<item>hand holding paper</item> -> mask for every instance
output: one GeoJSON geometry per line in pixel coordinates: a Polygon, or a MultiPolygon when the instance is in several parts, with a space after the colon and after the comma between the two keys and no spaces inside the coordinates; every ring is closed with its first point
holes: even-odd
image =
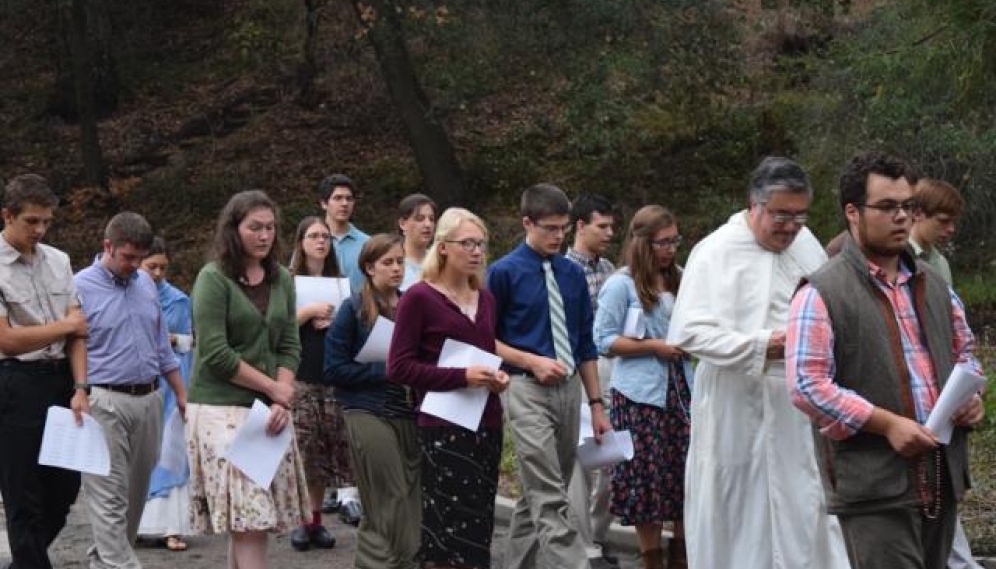
{"type": "Polygon", "coordinates": [[[582,467],[587,470],[610,466],[623,461],[631,460],[635,454],[631,434],[628,430],[608,432],[604,434],[601,444],[596,443],[594,437],[587,437],[584,442],[577,450],[577,458],[582,467]]]}
{"type": "Polygon", "coordinates": [[[272,410],[260,401],[256,400],[238,432],[224,455],[232,465],[240,470],[250,479],[262,488],[269,488],[282,460],[292,440],[292,429],[284,428],[274,437],[266,433],[272,410]]]}
{"type": "Polygon", "coordinates": [[[108,476],[110,469],[109,452],[103,430],[91,415],[82,415],[82,426],[76,426],[73,412],[63,407],[53,406],[48,409],[38,461],[39,464],[103,476],[108,476]]]}
{"type": "MultiPolygon", "coordinates": [[[[420,411],[440,418],[476,432],[479,426],[489,395],[487,387],[472,387],[444,392],[428,392],[423,399],[420,411]]],[[[476,368],[480,370],[492,370],[490,378],[481,381],[495,381],[501,364],[501,358],[471,345],[448,338],[443,345],[437,365],[448,368],[476,368]]],[[[507,385],[507,375],[505,375],[505,385],[507,385]]]]}
{"type": "Polygon", "coordinates": [[[965,367],[959,365],[954,367],[926,423],[926,427],[932,430],[943,444],[949,444],[953,433],[954,424],[952,419],[957,411],[982,389],[985,383],[985,379],[973,373],[965,367]]]}

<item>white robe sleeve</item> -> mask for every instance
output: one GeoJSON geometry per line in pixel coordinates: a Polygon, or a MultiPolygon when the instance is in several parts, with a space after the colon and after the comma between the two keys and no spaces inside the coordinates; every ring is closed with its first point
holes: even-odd
{"type": "Polygon", "coordinates": [[[762,327],[767,309],[768,287],[770,283],[770,260],[766,265],[765,256],[743,255],[729,250],[722,231],[717,231],[694,249],[685,268],[669,330],[667,341],[691,354],[700,360],[735,373],[756,376],[763,374],[766,361],[766,347],[773,331],[762,327]]]}

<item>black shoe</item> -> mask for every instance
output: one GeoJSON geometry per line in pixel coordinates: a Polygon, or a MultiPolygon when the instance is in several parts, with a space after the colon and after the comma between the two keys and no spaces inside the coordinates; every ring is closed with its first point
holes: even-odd
{"type": "Polygon", "coordinates": [[[352,500],[348,502],[340,504],[339,511],[339,515],[342,522],[349,525],[358,526],[362,516],[362,508],[360,502],[357,500],[352,500]]]}
{"type": "Polygon", "coordinates": [[[602,555],[602,559],[612,565],[618,565],[619,561],[617,556],[613,555],[610,549],[608,544],[603,542],[594,542],[601,549],[602,555]]]}
{"type": "Polygon", "coordinates": [[[310,548],[311,540],[308,527],[302,525],[293,530],[290,535],[290,542],[293,548],[298,551],[306,551],[310,548]]]}
{"type": "Polygon", "coordinates": [[[322,525],[310,527],[310,541],[316,548],[325,549],[330,549],[335,547],[336,543],[336,538],[322,525]]]}

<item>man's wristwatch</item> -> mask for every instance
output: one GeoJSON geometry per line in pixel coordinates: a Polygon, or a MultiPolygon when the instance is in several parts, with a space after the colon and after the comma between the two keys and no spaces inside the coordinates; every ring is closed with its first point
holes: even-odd
{"type": "Polygon", "coordinates": [[[589,406],[600,405],[604,408],[605,407],[605,403],[603,399],[599,398],[593,398],[588,401],[589,406]]]}
{"type": "Polygon", "coordinates": [[[87,396],[91,394],[91,385],[87,383],[74,382],[74,390],[83,390],[87,396]]]}

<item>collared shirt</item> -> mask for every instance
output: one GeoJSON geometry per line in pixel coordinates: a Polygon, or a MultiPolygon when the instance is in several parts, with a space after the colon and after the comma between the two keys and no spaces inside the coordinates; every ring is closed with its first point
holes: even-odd
{"type": "Polygon", "coordinates": [[[114,275],[98,261],[78,273],[75,278],[82,308],[87,320],[89,334],[87,341],[88,381],[94,385],[146,383],[179,368],[179,363],[170,345],[166,320],[160,307],[156,285],[144,271],[137,271],[126,281],[114,275]]]}
{"type": "Polygon", "coordinates": [[[915,256],[919,259],[924,261],[942,277],[949,287],[953,285],[952,274],[947,260],[936,247],[930,244],[922,247],[910,236],[909,243],[915,256]]]}
{"type": "Polygon", "coordinates": [[[339,268],[342,274],[350,279],[351,292],[357,292],[361,290],[365,277],[358,264],[359,255],[365,242],[369,239],[369,235],[361,231],[350,223],[348,232],[340,236],[333,235],[333,242],[339,268]]]}
{"type": "Polygon", "coordinates": [[[597,312],[599,291],[615,270],[614,265],[609,261],[603,257],[597,257],[578,251],[571,247],[566,252],[565,257],[569,260],[579,265],[583,270],[588,287],[593,312],[597,312]]]}
{"type": "MultiPolygon", "coordinates": [[[[597,347],[601,353],[609,353],[615,341],[629,332],[634,339],[666,339],[676,296],[670,292],[662,293],[658,302],[648,311],[644,310],[636,289],[635,282],[626,267],[609,278],[599,292],[600,310],[595,314],[594,334],[597,347]],[[644,324],[638,337],[625,329],[631,314],[641,314],[644,324]]],[[[667,383],[671,376],[671,365],[652,354],[630,356],[620,356],[615,359],[611,374],[611,387],[625,395],[627,399],[642,404],[655,406],[662,409],[666,407],[667,383]]],[[[686,379],[691,383],[693,377],[690,360],[682,360],[686,379]]]]}
{"type": "MultiPolygon", "coordinates": [[[[78,305],[76,290],[69,258],[64,252],[44,244],[37,244],[33,257],[29,260],[7,242],[0,232],[0,317],[6,317],[11,328],[45,325],[63,319],[69,309],[78,305]]],[[[65,359],[65,337],[60,339],[39,350],[16,355],[17,360],[25,361],[65,359]]],[[[14,357],[0,352],[0,359],[14,357]]]]}
{"type": "MultiPolygon", "coordinates": [[[[552,335],[546,279],[542,264],[544,260],[549,260],[563,300],[567,330],[576,368],[586,361],[598,360],[593,338],[593,314],[586,281],[580,267],[559,254],[545,258],[523,243],[490,266],[487,276],[487,287],[495,297],[497,305],[497,339],[516,349],[556,359],[552,335]]],[[[527,371],[505,364],[504,368],[511,373],[523,373],[527,371]]]]}
{"type": "MultiPolygon", "coordinates": [[[[805,406],[809,415],[815,417],[824,435],[834,440],[843,440],[861,430],[870,417],[874,406],[866,399],[852,390],[842,388],[833,381],[836,371],[834,356],[834,334],[826,306],[816,289],[806,284],[792,301],[788,344],[796,346],[787,356],[786,368],[791,389],[799,396],[793,399],[805,406]]],[[[917,421],[923,425],[936,402],[939,392],[935,370],[920,329],[920,324],[914,309],[910,280],[912,272],[902,265],[896,282],[892,283],[881,268],[868,261],[867,265],[873,281],[889,300],[899,327],[904,359],[907,365],[917,421]]],[[[954,360],[981,375],[981,367],[973,355],[974,337],[968,326],[963,305],[953,290],[949,289],[952,306],[953,349],[954,360]]]]}

